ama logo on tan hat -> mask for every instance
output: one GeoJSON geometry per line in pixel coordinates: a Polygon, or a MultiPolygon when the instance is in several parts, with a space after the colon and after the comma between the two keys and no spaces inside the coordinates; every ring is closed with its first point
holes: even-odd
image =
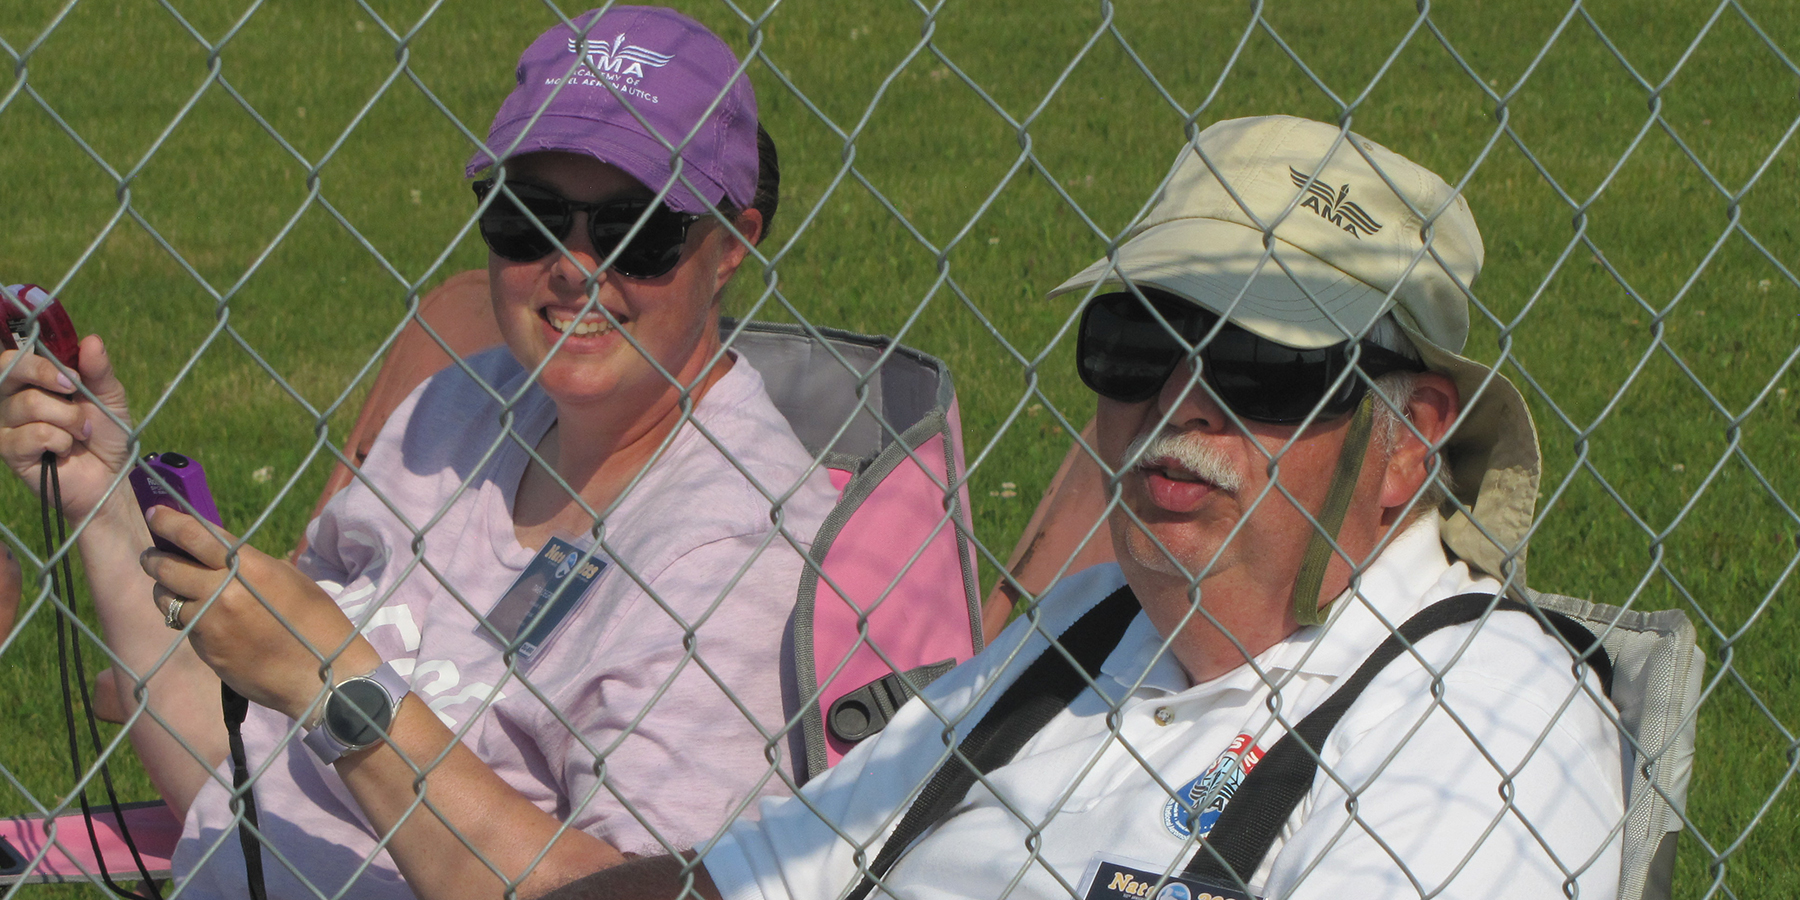
{"type": "Polygon", "coordinates": [[[1301,208],[1311,209],[1321,217],[1356,237],[1379,232],[1383,226],[1377,222],[1358,204],[1348,200],[1350,186],[1347,182],[1334,194],[1330,189],[1290,165],[1289,170],[1293,183],[1304,190],[1307,195],[1300,203],[1301,208]]]}

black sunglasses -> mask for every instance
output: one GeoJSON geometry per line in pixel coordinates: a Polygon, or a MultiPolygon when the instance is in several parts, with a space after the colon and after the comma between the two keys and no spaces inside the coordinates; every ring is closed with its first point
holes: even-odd
{"type": "MultiPolygon", "coordinates": [[[[1315,414],[1318,421],[1330,421],[1354,410],[1368,387],[1363,378],[1352,375],[1336,383],[1350,363],[1350,341],[1320,349],[1297,349],[1266,339],[1228,322],[1209,338],[1219,316],[1177,296],[1152,288],[1142,288],[1143,300],[1126,291],[1095,296],[1083,313],[1077,339],[1078,371],[1083,382],[1101,396],[1130,404],[1154,398],[1171,376],[1192,354],[1198,361],[1202,379],[1224,405],[1242,419],[1273,424],[1297,424],[1315,414]]],[[[1397,371],[1424,371],[1422,364],[1365,340],[1360,343],[1359,369],[1371,378],[1397,371]]]]}
{"type": "MultiPolygon", "coordinates": [[[[680,212],[643,200],[612,200],[580,204],[538,185],[509,180],[505,188],[481,214],[478,223],[481,235],[494,254],[513,262],[531,262],[561,251],[561,244],[568,239],[577,213],[587,213],[589,236],[596,252],[604,257],[619,249],[610,268],[622,275],[636,279],[656,278],[670,272],[680,260],[690,226],[702,216],[680,212]],[[638,231],[623,248],[618,245],[636,226],[638,231]]],[[[494,179],[485,179],[472,184],[477,197],[484,200],[495,188],[494,179]]]]}

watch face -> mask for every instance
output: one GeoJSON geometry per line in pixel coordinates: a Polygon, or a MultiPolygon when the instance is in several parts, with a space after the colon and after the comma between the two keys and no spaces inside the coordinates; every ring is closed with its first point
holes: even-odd
{"type": "Polygon", "coordinates": [[[370,680],[359,678],[344,682],[337,687],[327,702],[323,724],[338,741],[353,748],[360,748],[383,740],[392,715],[391,700],[384,688],[370,680]]]}

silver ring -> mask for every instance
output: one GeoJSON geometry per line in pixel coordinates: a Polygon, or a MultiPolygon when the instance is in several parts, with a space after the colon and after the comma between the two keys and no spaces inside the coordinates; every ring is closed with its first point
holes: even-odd
{"type": "Polygon", "coordinates": [[[186,601],[179,598],[172,598],[170,603],[165,612],[164,621],[168,628],[179,631],[185,628],[179,617],[182,609],[186,601]]]}

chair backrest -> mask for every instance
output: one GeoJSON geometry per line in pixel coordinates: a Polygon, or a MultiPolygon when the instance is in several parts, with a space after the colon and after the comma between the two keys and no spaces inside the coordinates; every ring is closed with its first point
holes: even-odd
{"type": "Polygon", "coordinates": [[[1624,748],[1627,803],[1619,900],[1667,900],[1671,895],[1675,848],[1682,821],[1693,762],[1698,705],[1702,688],[1705,655],[1695,644],[1696,630],[1681,610],[1639,612],[1565,596],[1527,590],[1527,599],[1541,607],[1565,614],[1596,633],[1612,660],[1614,677],[1610,696],[1631,739],[1624,748]]]}
{"type": "Polygon", "coordinates": [[[724,326],[730,345],[761,372],[770,395],[806,448],[827,467],[840,498],[811,547],[814,563],[802,577],[790,629],[790,668],[783,673],[790,709],[802,713],[791,743],[796,778],[803,782],[833,764],[857,742],[878,731],[895,709],[926,683],[981,649],[982,629],[958,413],[950,373],[940,360],[881,338],[834,330],[751,322],[724,326]]]}
{"type": "MultiPolygon", "coordinates": [[[[406,321],[391,343],[343,447],[349,462],[360,467],[392,411],[425,379],[449,365],[452,361],[438,341],[463,358],[502,342],[490,299],[486,270],[468,270],[452,276],[418,299],[417,317],[406,321]],[[436,338],[423,327],[429,325],[436,338]]],[[[351,468],[340,462],[330,475],[310,517],[316,519],[330,498],[354,479],[351,468]]],[[[305,546],[304,536],[289,558],[296,559],[305,546]]]]}

